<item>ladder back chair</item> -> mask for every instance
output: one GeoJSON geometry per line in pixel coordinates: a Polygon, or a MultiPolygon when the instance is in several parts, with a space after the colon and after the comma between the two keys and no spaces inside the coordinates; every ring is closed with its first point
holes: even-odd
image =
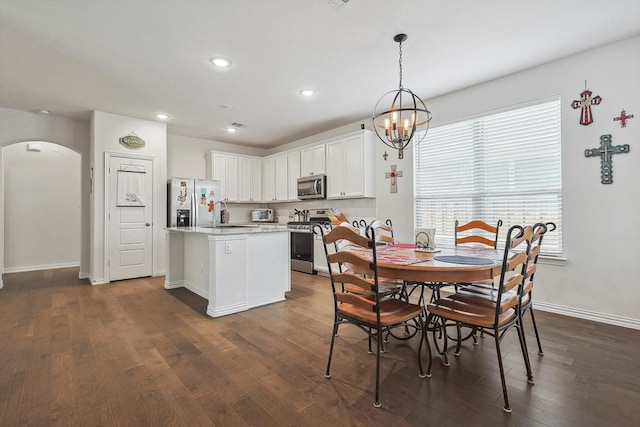
{"type": "Polygon", "coordinates": [[[385,243],[390,244],[394,243],[393,227],[390,219],[387,219],[384,223],[380,220],[373,220],[369,226],[375,230],[376,237],[376,241],[385,243]]]}
{"type": "Polygon", "coordinates": [[[378,276],[375,230],[369,226],[364,237],[348,226],[338,226],[326,234],[323,229],[319,230],[323,237],[334,301],[334,322],[325,377],[329,380],[334,347],[340,324],[352,324],[368,334],[369,353],[373,353],[372,348],[372,340],[376,340],[376,378],[374,407],[380,407],[380,356],[382,349],[383,334],[396,327],[404,327],[411,322],[420,333],[420,341],[418,347],[418,360],[419,376],[423,378],[426,376],[422,366],[422,348],[424,343],[431,359],[430,347],[426,345],[424,320],[421,316],[422,307],[380,294],[379,286],[380,280],[378,276]],[[346,284],[360,289],[359,293],[343,291],[346,284]],[[340,249],[332,253],[332,249],[339,242],[340,249]]]}
{"type": "MultiPolygon", "coordinates": [[[[446,328],[453,325],[458,331],[456,354],[460,353],[460,327],[469,327],[473,329],[481,329],[486,334],[494,337],[503,393],[505,412],[512,412],[509,403],[500,344],[506,332],[512,328],[516,329],[526,369],[528,382],[533,385],[533,377],[522,327],[520,309],[523,286],[527,278],[533,230],[531,226],[524,227],[515,225],[508,230],[503,256],[501,272],[496,287],[496,297],[493,303],[487,305],[486,298],[463,296],[457,293],[437,300],[427,306],[429,314],[426,322],[431,328],[435,339],[441,331],[444,343],[441,352],[444,364],[448,365],[447,349],[448,343],[446,328]]],[[[431,359],[427,369],[427,375],[431,373],[431,359]]]]}
{"type": "MultiPolygon", "coordinates": [[[[556,229],[555,223],[551,222],[545,223],[537,223],[533,226],[532,243],[529,259],[527,274],[527,279],[524,284],[522,294],[522,300],[520,309],[521,323],[527,310],[530,314],[537,342],[539,355],[544,355],[542,348],[534,313],[532,300],[533,280],[536,272],[541,249],[542,241],[545,234],[556,229]]],[[[495,303],[497,294],[495,289],[483,283],[471,283],[461,288],[458,292],[461,298],[467,295],[484,298],[488,302],[495,303]]]]}

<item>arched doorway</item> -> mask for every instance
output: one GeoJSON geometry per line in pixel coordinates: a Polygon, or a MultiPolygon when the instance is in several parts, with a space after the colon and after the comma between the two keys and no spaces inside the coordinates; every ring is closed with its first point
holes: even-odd
{"type": "Polygon", "coordinates": [[[81,156],[78,152],[58,144],[41,141],[30,141],[11,144],[2,148],[2,189],[0,189],[0,206],[3,210],[3,224],[4,232],[0,237],[4,249],[3,266],[5,273],[75,266],[80,265],[81,230],[81,156]]]}

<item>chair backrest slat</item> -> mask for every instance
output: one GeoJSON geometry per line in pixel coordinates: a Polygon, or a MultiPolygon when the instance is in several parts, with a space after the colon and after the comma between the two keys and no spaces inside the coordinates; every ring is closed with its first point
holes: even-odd
{"type": "Polygon", "coordinates": [[[343,292],[336,292],[335,298],[339,303],[343,303],[352,304],[359,307],[363,308],[367,310],[375,311],[376,306],[376,302],[361,295],[355,293],[343,292]]]}
{"type": "Polygon", "coordinates": [[[479,243],[490,247],[497,248],[498,239],[500,226],[502,225],[502,220],[498,220],[495,226],[489,224],[480,220],[473,220],[461,225],[456,218],[454,232],[455,244],[479,243]],[[460,236],[458,234],[461,233],[465,233],[464,235],[460,236]],[[466,234],[465,232],[470,232],[473,234],[466,234]]]}

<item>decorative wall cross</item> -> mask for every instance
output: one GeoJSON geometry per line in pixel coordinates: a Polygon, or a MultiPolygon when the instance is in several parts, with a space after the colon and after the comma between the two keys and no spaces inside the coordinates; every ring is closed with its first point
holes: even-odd
{"type": "Polygon", "coordinates": [[[585,126],[591,124],[593,120],[591,109],[591,105],[599,105],[603,99],[599,96],[592,97],[592,92],[586,89],[580,94],[581,98],[580,100],[574,100],[571,105],[573,109],[582,108],[581,116],[580,120],[580,124],[585,126]]]}
{"type": "Polygon", "coordinates": [[[397,165],[391,165],[391,170],[390,172],[386,172],[385,177],[390,180],[390,193],[397,193],[397,177],[401,177],[403,176],[403,172],[401,171],[397,171],[397,165]]]}
{"type": "Polygon", "coordinates": [[[601,160],[601,184],[609,184],[613,183],[612,174],[612,154],[629,153],[630,148],[629,144],[612,146],[612,139],[610,134],[600,136],[600,148],[586,149],[585,152],[585,157],[591,157],[600,156],[601,160]]]}
{"type": "Polygon", "coordinates": [[[628,119],[632,118],[635,116],[633,114],[629,115],[627,115],[625,110],[623,108],[620,116],[616,117],[613,118],[613,121],[620,121],[621,128],[622,127],[626,127],[626,123],[628,119]]]}

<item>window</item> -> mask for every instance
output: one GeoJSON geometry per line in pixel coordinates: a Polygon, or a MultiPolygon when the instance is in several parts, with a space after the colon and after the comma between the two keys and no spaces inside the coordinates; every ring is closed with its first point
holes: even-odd
{"type": "Polygon", "coordinates": [[[562,255],[562,186],[561,163],[561,124],[560,99],[432,128],[422,142],[414,147],[414,215],[416,227],[433,227],[437,229],[436,239],[443,243],[454,244],[454,219],[463,223],[477,218],[494,225],[500,218],[503,222],[499,239],[506,237],[505,230],[512,225],[551,221],[557,224],[557,230],[545,236],[542,250],[546,255],[562,255]]]}

